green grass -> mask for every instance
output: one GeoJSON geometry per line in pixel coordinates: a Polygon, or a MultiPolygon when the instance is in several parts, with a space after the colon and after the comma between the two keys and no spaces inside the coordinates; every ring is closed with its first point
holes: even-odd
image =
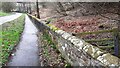
{"type": "MultiPolygon", "coordinates": [[[[50,35],[48,34],[50,33],[44,32],[42,36],[42,40],[46,41],[49,46],[50,44],[50,48],[51,46],[55,51],[56,49],[57,54],[59,51],[55,45],[55,44],[52,39],[50,35]]],[[[48,57],[49,60],[49,52],[47,48],[47,45],[45,45],[44,49],[45,47],[44,54],[47,58],[48,57]]],[[[66,62],[64,68],[71,68],[71,64],[67,63],[66,62]]],[[[60,57],[64,60],[65,60],[62,56],[60,57]]],[[[46,44],[46,43],[45,42],[45,44],[46,44]]]]}
{"type": "Polygon", "coordinates": [[[0,43],[2,40],[2,46],[1,44],[2,49],[2,53],[0,54],[2,59],[1,63],[2,61],[2,65],[4,65],[8,60],[8,58],[15,45],[17,45],[20,39],[21,33],[23,32],[24,22],[25,18],[24,17],[26,16],[23,15],[18,18],[12,21],[6,23],[2,25],[2,32],[1,30],[2,34],[2,39],[0,39],[0,43]]]}
{"type": "MultiPolygon", "coordinates": [[[[51,38],[50,35],[45,32],[42,36],[42,39],[47,41],[47,45],[53,45],[51,47],[56,45],[53,44],[55,43],[53,43],[51,38]]],[[[44,46],[45,50],[44,51],[44,55],[47,57],[49,57],[49,52],[48,54],[49,51],[47,49],[48,46],[44,46]]]]}
{"type": "Polygon", "coordinates": [[[56,47],[52,40],[50,35],[46,33],[43,34],[43,39],[47,41],[49,46],[50,44],[52,48],[55,49],[56,49],[56,47]]]}
{"type": "Polygon", "coordinates": [[[114,29],[108,30],[102,30],[91,32],[85,32],[74,34],[77,36],[86,35],[91,34],[95,34],[106,33],[110,33],[115,31],[116,29],[115,27],[114,29]]]}
{"type": "Polygon", "coordinates": [[[6,16],[11,14],[9,13],[8,13],[0,11],[0,16],[6,16]]]}

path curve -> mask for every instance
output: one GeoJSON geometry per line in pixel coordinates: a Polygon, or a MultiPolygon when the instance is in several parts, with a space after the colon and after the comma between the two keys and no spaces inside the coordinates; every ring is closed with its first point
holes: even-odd
{"type": "Polygon", "coordinates": [[[23,32],[21,42],[20,40],[18,47],[17,45],[16,52],[14,53],[15,55],[9,60],[11,61],[9,61],[7,66],[39,66],[39,57],[38,53],[39,51],[38,50],[37,33],[38,30],[37,29],[30,20],[28,16],[26,15],[25,23],[25,27],[23,32]]]}
{"type": "Polygon", "coordinates": [[[15,13],[15,14],[7,16],[0,17],[0,25],[6,22],[11,21],[21,16],[23,14],[21,13],[15,13]]]}

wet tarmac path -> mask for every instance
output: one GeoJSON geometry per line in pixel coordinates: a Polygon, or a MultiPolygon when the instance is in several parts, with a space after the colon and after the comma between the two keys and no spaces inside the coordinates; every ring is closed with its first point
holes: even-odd
{"type": "Polygon", "coordinates": [[[11,21],[17,18],[23,14],[21,13],[17,13],[7,16],[0,17],[0,25],[9,21],[11,21]]]}
{"type": "Polygon", "coordinates": [[[14,54],[14,55],[10,60],[7,65],[8,66],[39,66],[39,62],[38,58],[39,60],[38,51],[38,45],[37,38],[38,40],[37,36],[37,32],[38,30],[37,29],[30,20],[28,16],[26,15],[25,23],[25,27],[23,32],[21,40],[16,48],[17,48],[15,53],[14,54]]]}

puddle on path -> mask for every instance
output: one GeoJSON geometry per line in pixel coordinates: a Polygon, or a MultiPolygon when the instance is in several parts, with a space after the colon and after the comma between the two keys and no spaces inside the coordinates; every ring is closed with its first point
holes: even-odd
{"type": "Polygon", "coordinates": [[[23,33],[22,38],[16,49],[17,49],[15,53],[14,54],[14,55],[10,60],[7,65],[8,66],[39,66],[39,58],[38,53],[39,51],[38,50],[37,33],[38,30],[37,29],[30,20],[28,16],[26,15],[25,23],[25,27],[23,33]]]}

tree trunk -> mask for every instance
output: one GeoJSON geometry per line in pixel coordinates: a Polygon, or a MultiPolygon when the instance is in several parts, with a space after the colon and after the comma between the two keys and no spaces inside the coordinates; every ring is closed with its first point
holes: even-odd
{"type": "Polygon", "coordinates": [[[31,15],[31,3],[29,1],[29,12],[31,15]]]}
{"type": "Polygon", "coordinates": [[[36,1],[36,5],[37,13],[37,18],[40,18],[39,11],[38,0],[36,1]]]}
{"type": "Polygon", "coordinates": [[[25,7],[25,3],[23,1],[23,10],[24,14],[26,10],[25,7]]]}

